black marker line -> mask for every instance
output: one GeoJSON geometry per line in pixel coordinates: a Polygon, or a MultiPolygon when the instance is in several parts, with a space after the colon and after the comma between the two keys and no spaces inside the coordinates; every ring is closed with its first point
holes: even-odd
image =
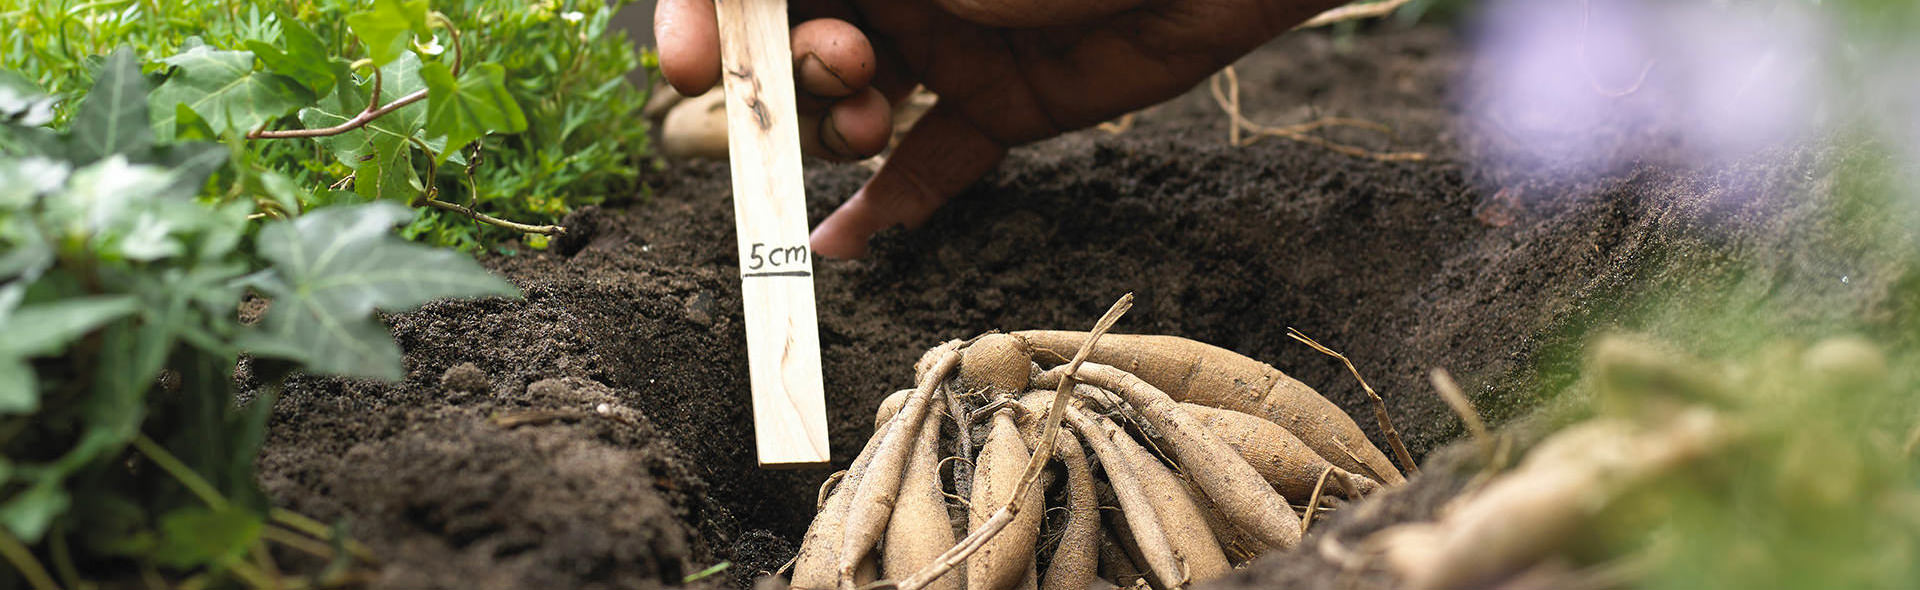
{"type": "Polygon", "coordinates": [[[751,277],[805,277],[810,276],[810,271],[768,271],[770,272],[744,273],[740,276],[744,278],[751,277]]]}

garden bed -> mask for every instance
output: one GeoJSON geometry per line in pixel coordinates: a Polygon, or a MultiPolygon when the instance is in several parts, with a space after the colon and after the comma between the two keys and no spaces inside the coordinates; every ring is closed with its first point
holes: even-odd
{"type": "MultiPolygon", "coordinates": [[[[1287,35],[1236,65],[1246,115],[1268,125],[1343,115],[1390,125],[1394,142],[1347,130],[1332,137],[1374,148],[1425,152],[1426,161],[1384,163],[1278,138],[1239,148],[1227,145],[1227,119],[1204,88],[1142,114],[1125,132],[1087,131],[1015,151],[1004,166],[918,230],[883,233],[867,260],[816,262],[821,339],[836,470],[865,443],[878,399],[910,383],[914,358],[940,341],[996,329],[1083,328],[1123,291],[1139,298],[1116,331],[1179,335],[1223,346],[1283,368],[1357,416],[1369,416],[1364,395],[1342,365],[1285,336],[1291,326],[1350,356],[1381,394],[1415,458],[1425,457],[1460,434],[1459,423],[1426,383],[1431,367],[1451,369],[1492,424],[1505,423],[1545,400],[1587,330],[1643,316],[1626,312],[1646,293],[1719,292],[1732,285],[1759,285],[1734,296],[1810,302],[1785,324],[1883,313],[1885,287],[1905,277],[1876,275],[1866,261],[1847,259],[1846,233],[1823,225],[1825,201],[1783,197],[1825,193],[1827,181],[1811,172],[1847,155],[1831,151],[1776,153],[1712,167],[1625,161],[1584,180],[1552,179],[1526,169],[1474,164],[1490,136],[1463,122],[1459,82],[1474,73],[1462,40],[1443,28],[1415,28],[1339,39],[1317,32],[1287,35]]],[[[615,588],[668,585],[723,559],[733,565],[705,583],[742,584],[792,558],[828,469],[768,472],[755,464],[728,179],[724,165],[673,161],[652,175],[653,196],[578,212],[566,223],[574,233],[551,249],[490,256],[486,264],[525,290],[526,299],[441,302],[390,319],[406,357],[407,378],[398,385],[305,377],[290,383],[275,409],[260,464],[263,486],[276,504],[326,520],[341,519],[382,557],[376,588],[615,588]]],[[[1448,482],[1429,477],[1357,519],[1336,515],[1326,529],[1360,528],[1423,514],[1448,494],[1448,482]]],[[[807,173],[812,218],[820,219],[869,173],[858,165],[815,165],[807,173]]],[[[1227,582],[1265,587],[1285,578],[1331,584],[1333,571],[1312,558],[1259,561],[1227,582]]]]}

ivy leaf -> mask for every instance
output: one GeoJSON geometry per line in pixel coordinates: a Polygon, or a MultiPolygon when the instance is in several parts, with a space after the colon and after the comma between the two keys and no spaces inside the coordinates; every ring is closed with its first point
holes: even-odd
{"type": "Polygon", "coordinates": [[[143,154],[150,150],[154,140],[148,114],[148,86],[132,49],[123,46],[110,55],[97,74],[92,88],[74,116],[71,134],[71,156],[78,163],[88,163],[113,154],[143,154]]]}
{"type": "Polygon", "coordinates": [[[242,335],[241,346],[256,354],[300,361],[309,371],[395,380],[403,376],[400,351],[385,327],[374,318],[374,310],[403,311],[440,297],[518,295],[516,287],[485,271],[467,255],[409,243],[395,236],[392,227],[411,218],[411,210],[386,201],[358,206],[321,209],[291,221],[272,224],[263,229],[257,242],[260,256],[273,264],[271,271],[255,275],[250,282],[275,301],[260,329],[242,335]]]}
{"type": "Polygon", "coordinates": [[[317,95],[323,95],[333,88],[342,71],[338,62],[329,56],[325,43],[309,28],[296,18],[280,18],[282,41],[286,44],[284,49],[261,41],[249,40],[243,43],[269,71],[287,76],[297,81],[317,95]]]}
{"type": "Polygon", "coordinates": [[[409,46],[415,36],[430,36],[427,26],[427,0],[375,0],[370,10],[351,14],[346,17],[346,23],[367,48],[370,57],[376,66],[383,66],[409,53],[409,46]]]}
{"type": "Polygon", "coordinates": [[[70,503],[69,495],[63,490],[58,478],[41,478],[35,484],[0,504],[0,524],[22,541],[31,544],[39,541],[54,518],[65,512],[70,503]]]}
{"type": "Polygon", "coordinates": [[[160,195],[188,198],[196,195],[214,173],[229,161],[229,152],[226,146],[211,142],[184,142],[154,147],[153,152],[144,160],[171,169],[172,179],[160,195]]]}
{"type": "MultiPolygon", "coordinates": [[[[357,168],[369,154],[374,152],[373,141],[381,135],[402,141],[416,134],[425,123],[425,106],[415,103],[374,119],[362,127],[336,135],[317,139],[343,164],[357,168]]],[[[355,84],[343,83],[338,86],[335,93],[318,106],[302,109],[299,114],[303,126],[310,128],[332,127],[349,121],[366,108],[369,102],[368,92],[355,84]]],[[[421,63],[417,56],[408,54],[400,59],[381,68],[382,92],[383,101],[391,101],[425,88],[419,74],[421,63]]]]}
{"type": "Polygon", "coordinates": [[[7,336],[0,340],[0,415],[32,413],[39,408],[39,396],[36,377],[26,359],[60,353],[70,342],[106,323],[133,313],[137,308],[136,299],[129,296],[75,298],[25,306],[0,314],[0,333],[7,336]]]}
{"type": "Polygon", "coordinates": [[[48,95],[35,84],[23,76],[10,70],[0,70],[0,122],[32,127],[44,125],[52,121],[54,117],[53,109],[56,100],[48,95]]]}
{"type": "Polygon", "coordinates": [[[233,131],[244,133],[314,101],[312,93],[291,78],[254,70],[255,55],[248,51],[218,51],[205,46],[200,46],[161,61],[179,69],[149,97],[153,110],[160,113],[153,123],[155,129],[162,137],[173,138],[176,119],[175,105],[184,104],[203,118],[218,135],[233,131]]]}
{"type": "Polygon", "coordinates": [[[384,135],[372,137],[369,152],[355,169],[353,188],[354,192],[370,199],[387,199],[408,201],[425,190],[413,166],[412,145],[403,139],[384,135]]]}
{"type": "Polygon", "coordinates": [[[155,561],[163,565],[180,568],[219,563],[237,556],[258,538],[264,525],[263,519],[257,514],[237,507],[228,506],[218,510],[196,507],[178,509],[168,513],[161,518],[162,541],[154,555],[155,561]]]}
{"type": "Polygon", "coordinates": [[[440,150],[437,157],[442,162],[465,145],[489,132],[518,133],[528,128],[523,112],[504,86],[504,69],[498,64],[487,63],[471,66],[456,80],[447,65],[434,61],[419,70],[429,90],[426,132],[430,136],[447,138],[445,148],[440,150]]]}
{"type": "Polygon", "coordinates": [[[60,352],[67,343],[105,323],[129,314],[137,309],[136,300],[130,296],[100,296],[96,297],[71,298],[50,302],[23,306],[0,318],[0,332],[8,336],[0,342],[0,356],[26,357],[51,355],[60,352]]]}

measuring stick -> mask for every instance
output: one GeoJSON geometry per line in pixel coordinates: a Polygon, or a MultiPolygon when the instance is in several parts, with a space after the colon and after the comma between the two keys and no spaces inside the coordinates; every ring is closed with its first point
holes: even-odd
{"type": "Polygon", "coordinates": [[[805,203],[786,0],[715,0],[720,34],[732,183],[758,457],[761,467],[795,467],[824,464],[829,458],[811,259],[805,203]]]}

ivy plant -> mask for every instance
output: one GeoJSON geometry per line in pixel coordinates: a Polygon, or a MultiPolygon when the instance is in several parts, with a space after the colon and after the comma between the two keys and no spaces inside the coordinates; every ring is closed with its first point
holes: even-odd
{"type": "MultiPolygon", "coordinates": [[[[465,255],[409,242],[394,231],[417,214],[392,199],[314,207],[309,192],[247,147],[247,136],[314,103],[322,92],[358,88],[349,67],[275,71],[254,53],[195,45],[149,64],[125,47],[96,62],[91,88],[71,107],[19,75],[0,76],[0,362],[0,555],[31,588],[81,587],[97,571],[210,585],[285,586],[262,543],[269,538],[343,561],[351,546],[336,531],[295,514],[270,510],[256,487],[253,466],[278,385],[295,371],[385,379],[402,377],[401,353],[376,313],[402,311],[439,297],[514,296],[518,291],[465,255]],[[238,309],[249,296],[269,305],[263,319],[243,323],[238,309]],[[70,108],[62,125],[50,113],[70,108]]],[[[418,125],[398,140],[417,147],[435,133],[451,142],[493,131],[504,116],[497,92],[487,113],[470,103],[450,123],[418,125]]],[[[462,73],[497,88],[498,72],[475,67],[462,73]]],[[[343,571],[331,567],[311,581],[325,584],[343,571]]],[[[387,67],[419,63],[405,52],[387,67]]]]}
{"type": "Polygon", "coordinates": [[[625,79],[643,66],[643,57],[609,20],[627,0],[546,0],[532,3],[506,0],[0,0],[0,63],[57,100],[34,114],[58,124],[73,116],[101,56],[122,45],[133,47],[156,86],[149,99],[154,137],[162,141],[222,140],[291,191],[273,199],[297,210],[381,198],[422,208],[402,231],[406,237],[469,251],[541,246],[564,229],[556,224],[571,208],[640,193],[639,172],[648,165],[646,124],[639,114],[647,93],[625,79]]]}

